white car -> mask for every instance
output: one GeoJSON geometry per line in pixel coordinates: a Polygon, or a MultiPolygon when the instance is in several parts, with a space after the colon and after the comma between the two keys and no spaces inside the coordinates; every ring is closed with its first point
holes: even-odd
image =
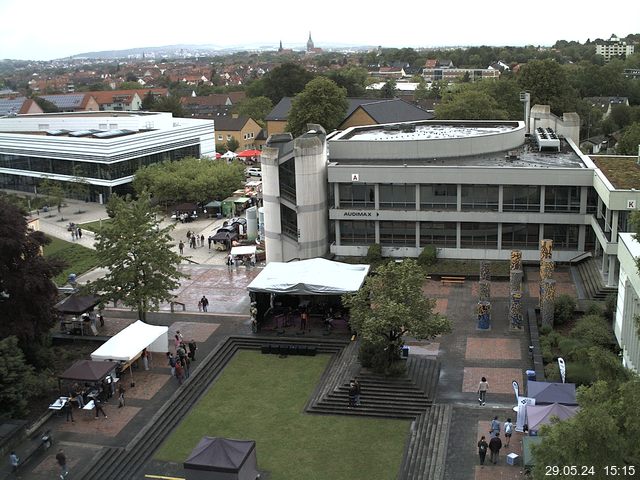
{"type": "Polygon", "coordinates": [[[245,170],[247,171],[245,172],[247,177],[261,177],[261,170],[260,168],[252,167],[245,170]]]}

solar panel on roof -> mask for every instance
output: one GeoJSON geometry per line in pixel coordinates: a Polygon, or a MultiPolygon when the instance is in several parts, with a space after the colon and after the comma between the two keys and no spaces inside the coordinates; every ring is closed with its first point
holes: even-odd
{"type": "Polygon", "coordinates": [[[74,108],[80,106],[84,98],[85,94],[72,94],[68,95],[47,95],[40,97],[54,104],[59,108],[74,108]]]}
{"type": "Polygon", "coordinates": [[[82,137],[91,135],[96,133],[100,131],[96,130],[79,130],[77,131],[69,132],[68,136],[73,137],[82,137]]]}
{"type": "Polygon", "coordinates": [[[131,134],[137,132],[130,130],[126,130],[116,129],[114,130],[98,132],[93,135],[96,138],[113,138],[117,137],[131,134]]]}
{"type": "Polygon", "coordinates": [[[69,131],[68,130],[60,129],[56,129],[54,130],[47,130],[46,133],[49,136],[60,136],[69,133],[69,131]]]}

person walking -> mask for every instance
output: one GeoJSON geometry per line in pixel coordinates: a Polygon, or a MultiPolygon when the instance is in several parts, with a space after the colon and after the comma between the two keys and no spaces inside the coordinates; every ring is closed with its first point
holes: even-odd
{"type": "Polygon", "coordinates": [[[201,298],[202,308],[203,312],[207,312],[209,303],[208,299],[203,295],[202,300],[201,298]]]}
{"type": "Polygon", "coordinates": [[[513,431],[513,422],[512,424],[511,418],[507,418],[507,420],[504,424],[504,431],[506,440],[505,447],[509,447],[510,441],[513,431]]]}
{"type": "Polygon", "coordinates": [[[108,418],[102,406],[102,402],[99,398],[95,398],[94,400],[95,410],[95,419],[97,420],[99,417],[99,412],[100,414],[101,412],[105,419],[108,418]]]}
{"type": "Polygon", "coordinates": [[[184,243],[181,239],[178,245],[180,255],[183,255],[184,249],[184,243]]]}
{"type": "Polygon", "coordinates": [[[121,408],[125,406],[125,388],[121,385],[120,384],[118,391],[118,408],[121,408]]]}
{"type": "Polygon", "coordinates": [[[74,423],[73,410],[71,402],[68,399],[63,406],[65,413],[67,423],[71,418],[71,422],[74,423]]]}
{"type": "Polygon", "coordinates": [[[78,239],[81,239],[82,237],[82,233],[83,233],[81,228],[79,226],[77,229],[76,235],[77,234],[78,239]]]}
{"type": "Polygon", "coordinates": [[[356,388],[355,401],[355,406],[360,406],[361,386],[358,380],[356,379],[354,379],[354,383],[356,388]]]}
{"type": "Polygon", "coordinates": [[[76,232],[74,228],[71,228],[71,235],[72,241],[75,241],[76,237],[76,232]]]}
{"type": "Polygon", "coordinates": [[[478,442],[478,452],[480,461],[480,465],[484,465],[485,460],[487,452],[489,446],[487,442],[486,441],[485,436],[482,436],[480,440],[478,442]]]}
{"type": "Polygon", "coordinates": [[[488,383],[486,377],[482,377],[478,387],[478,401],[480,405],[484,406],[486,401],[486,396],[489,386],[488,388],[488,383]]]}
{"type": "Polygon", "coordinates": [[[9,459],[10,461],[10,465],[12,469],[12,473],[16,473],[19,465],[20,460],[15,451],[11,451],[9,459]]]}
{"type": "Polygon", "coordinates": [[[501,447],[502,449],[502,444],[499,433],[496,433],[494,437],[490,439],[489,445],[489,449],[491,452],[490,457],[490,461],[494,464],[496,464],[499,458],[499,454],[501,447]]]}
{"type": "Polygon", "coordinates": [[[66,456],[64,453],[63,449],[59,449],[59,450],[55,457],[58,464],[60,468],[60,473],[59,477],[60,479],[64,479],[68,476],[68,471],[66,463],[66,456]]]}
{"type": "Polygon", "coordinates": [[[195,357],[197,349],[197,345],[194,339],[191,339],[188,343],[188,347],[189,353],[188,355],[191,360],[191,361],[195,361],[195,357]]]}
{"type": "Polygon", "coordinates": [[[500,433],[500,423],[497,416],[495,416],[491,423],[490,432],[491,437],[493,437],[498,434],[500,433]]]}
{"type": "Polygon", "coordinates": [[[348,404],[349,408],[353,408],[356,404],[355,400],[356,396],[357,388],[353,379],[350,383],[348,391],[348,404]]]}

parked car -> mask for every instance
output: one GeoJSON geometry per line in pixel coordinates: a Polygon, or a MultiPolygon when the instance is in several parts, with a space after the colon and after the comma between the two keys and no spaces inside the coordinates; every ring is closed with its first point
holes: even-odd
{"type": "Polygon", "coordinates": [[[261,177],[261,169],[256,167],[249,167],[251,168],[247,168],[245,173],[247,177],[261,177]]]}

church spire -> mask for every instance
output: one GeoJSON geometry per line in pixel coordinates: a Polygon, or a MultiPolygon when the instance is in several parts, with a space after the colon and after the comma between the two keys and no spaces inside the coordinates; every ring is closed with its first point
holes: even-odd
{"type": "Polygon", "coordinates": [[[311,32],[309,32],[309,37],[307,43],[307,52],[311,52],[314,48],[314,44],[311,36],[311,32]]]}
{"type": "Polygon", "coordinates": [[[278,52],[282,52],[283,50],[282,41],[280,40],[278,52]]]}

